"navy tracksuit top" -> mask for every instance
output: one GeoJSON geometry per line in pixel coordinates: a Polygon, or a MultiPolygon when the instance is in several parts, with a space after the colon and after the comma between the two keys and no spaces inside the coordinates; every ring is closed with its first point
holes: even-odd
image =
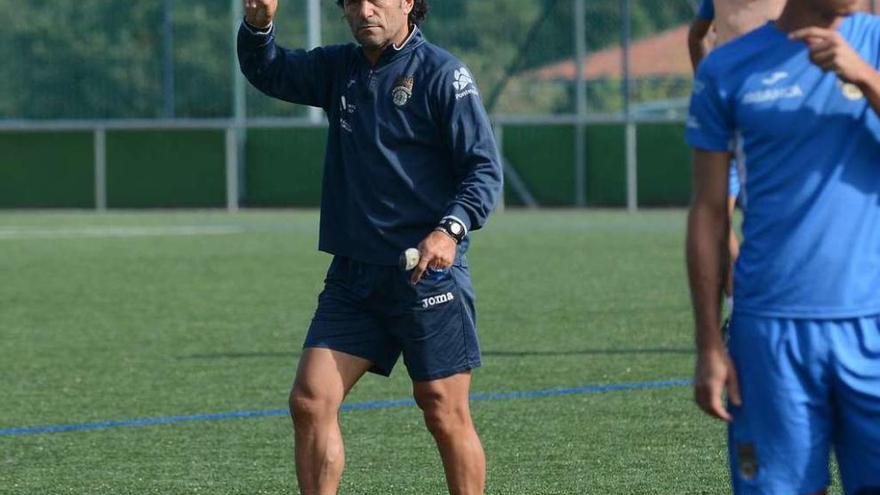
{"type": "MultiPolygon", "coordinates": [[[[321,47],[309,51],[284,49],[275,44],[274,26],[267,34],[256,33],[243,24],[238,35],[238,54],[242,72],[253,85],[267,95],[290,102],[323,108],[328,116],[329,130],[323,178],[319,250],[377,265],[395,265],[402,250],[417,246],[446,215],[459,219],[469,231],[482,227],[496,204],[502,189],[502,167],[494,136],[474,80],[463,64],[449,53],[426,41],[417,26],[402,47],[388,47],[374,67],[356,44],[321,47]]],[[[459,247],[460,254],[467,250],[467,238],[459,247]]]]}

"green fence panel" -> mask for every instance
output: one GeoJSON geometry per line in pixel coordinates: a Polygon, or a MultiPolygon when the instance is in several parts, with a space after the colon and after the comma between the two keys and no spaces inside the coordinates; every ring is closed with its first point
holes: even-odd
{"type": "MultiPolygon", "coordinates": [[[[221,130],[185,130],[137,131],[107,131],[107,190],[109,207],[221,207],[225,205],[225,133],[221,130]]],[[[94,206],[93,134],[89,132],[0,132],[0,207],[67,207],[90,208],[94,206]]],[[[243,205],[259,207],[317,207],[320,203],[321,181],[326,140],[326,128],[248,129],[245,153],[246,166],[243,187],[243,205]]],[[[573,206],[575,194],[574,125],[512,125],[504,125],[504,153],[541,206],[573,206]]],[[[638,126],[638,185],[640,206],[680,206],[688,204],[691,192],[690,153],[684,141],[684,127],[680,124],[642,124],[638,126]]],[[[586,192],[588,206],[624,206],[626,201],[625,128],[620,124],[599,124],[585,126],[586,156],[586,192]]],[[[507,183],[505,202],[513,207],[522,203],[507,183]]]]}
{"type": "Polygon", "coordinates": [[[95,206],[93,133],[89,132],[0,132],[0,207],[6,208],[21,207],[64,208],[91,208],[95,206]]]}
{"type": "Polygon", "coordinates": [[[327,137],[327,128],[297,128],[293,129],[252,129],[248,131],[246,149],[245,202],[246,206],[271,207],[293,206],[302,207],[317,207],[320,203],[323,163],[327,137]]]}
{"type": "MultiPolygon", "coordinates": [[[[572,206],[575,200],[574,173],[574,127],[569,125],[504,125],[503,130],[503,148],[505,156],[521,177],[536,200],[542,206],[572,206]]],[[[507,187],[505,200],[510,206],[519,204],[518,198],[507,187]]]]}
{"type": "Polygon", "coordinates": [[[109,207],[135,208],[156,207],[221,207],[226,205],[225,166],[225,132],[214,130],[165,130],[161,131],[112,131],[107,133],[107,195],[109,207]]]}
{"type": "Polygon", "coordinates": [[[690,151],[685,142],[685,127],[681,124],[640,124],[638,128],[638,190],[639,206],[681,206],[689,204],[691,192],[690,151]]]}
{"type": "Polygon", "coordinates": [[[623,125],[617,124],[598,124],[586,126],[585,133],[587,168],[586,179],[586,193],[588,206],[606,207],[611,206],[622,206],[626,204],[625,137],[625,129],[623,125]]]}

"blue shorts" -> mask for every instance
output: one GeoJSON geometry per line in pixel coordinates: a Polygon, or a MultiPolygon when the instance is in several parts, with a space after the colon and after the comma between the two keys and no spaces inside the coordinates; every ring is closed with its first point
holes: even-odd
{"type": "Polygon", "coordinates": [[[319,295],[318,306],[303,346],[328,348],[363,358],[373,362],[372,372],[389,376],[401,353],[412,381],[427,381],[446,377],[481,366],[481,361],[475,323],[474,293],[465,258],[460,255],[451,269],[440,271],[429,271],[415,287],[409,284],[410,273],[395,267],[367,264],[336,255],[328,269],[323,292],[319,295]]]}
{"type": "Polygon", "coordinates": [[[880,316],[827,320],[785,319],[745,315],[735,311],[731,322],[729,350],[736,367],[743,401],[741,407],[730,407],[734,419],[729,428],[729,451],[734,494],[811,494],[829,486],[829,458],[831,447],[835,450],[845,493],[853,495],[880,494],[880,316]]]}
{"type": "Polygon", "coordinates": [[[740,193],[741,187],[736,161],[731,159],[729,170],[728,197],[738,197],[740,193]]]}

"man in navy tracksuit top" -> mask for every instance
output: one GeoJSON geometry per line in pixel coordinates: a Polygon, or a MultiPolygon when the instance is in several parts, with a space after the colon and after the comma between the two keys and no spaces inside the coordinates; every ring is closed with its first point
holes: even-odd
{"type": "Polygon", "coordinates": [[[289,51],[275,46],[273,20],[278,0],[244,0],[246,16],[237,41],[242,71],[253,85],[272,97],[325,109],[329,122],[321,211],[320,249],[334,255],[305,344],[290,400],[295,432],[297,475],[301,491],[307,494],[336,494],[345,461],[337,413],[346,394],[367,370],[388,376],[401,353],[413,383],[414,396],[437,443],[451,494],[482,494],[485,486],[485,462],[481,444],[471,421],[468,402],[470,370],[481,365],[475,325],[474,295],[465,258],[469,232],[482,227],[496,203],[502,188],[501,165],[493,134],[473,78],[460,61],[425,40],[418,26],[427,14],[427,0],[337,0],[358,44],[289,51]],[[397,267],[401,251],[416,246],[420,252],[420,263],[409,275],[397,267]]]}

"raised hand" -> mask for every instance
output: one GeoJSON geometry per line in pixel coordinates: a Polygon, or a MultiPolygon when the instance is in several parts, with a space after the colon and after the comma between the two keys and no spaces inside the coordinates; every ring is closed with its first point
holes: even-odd
{"type": "Polygon", "coordinates": [[[255,28],[262,29],[268,28],[272,22],[277,8],[278,0],[244,0],[245,16],[245,20],[247,24],[255,28]]]}
{"type": "Polygon", "coordinates": [[[837,31],[818,27],[809,27],[792,32],[788,35],[790,39],[804,42],[808,46],[810,59],[813,63],[824,71],[834,71],[840,79],[857,85],[863,83],[873,71],[871,68],[837,31]]]}

